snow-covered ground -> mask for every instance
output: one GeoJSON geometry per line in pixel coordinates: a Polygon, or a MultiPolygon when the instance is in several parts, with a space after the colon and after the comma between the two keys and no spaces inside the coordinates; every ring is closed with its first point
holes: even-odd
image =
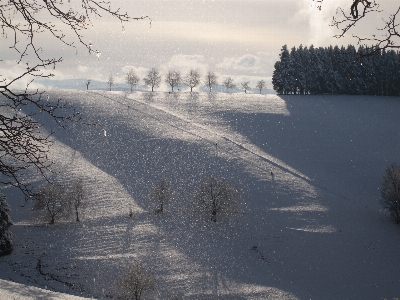
{"type": "MultiPolygon", "coordinates": [[[[44,118],[45,129],[54,132],[55,143],[50,154],[60,179],[68,181],[83,177],[89,194],[82,223],[67,222],[48,226],[35,223],[28,206],[19,207],[23,200],[18,191],[8,188],[3,189],[13,209],[12,213],[15,250],[11,255],[0,258],[0,292],[22,292],[21,299],[28,292],[13,285],[10,281],[79,296],[101,298],[112,297],[117,291],[114,282],[125,266],[134,261],[140,261],[156,273],[157,289],[147,294],[145,299],[171,299],[175,295],[188,299],[375,299],[400,297],[400,262],[397,258],[400,251],[400,230],[379,206],[380,186],[385,167],[392,162],[400,162],[400,98],[353,96],[289,96],[215,93],[134,93],[91,91],[50,91],[50,99],[61,98],[70,102],[82,113],[84,120],[95,125],[72,124],[68,130],[62,130],[44,118]],[[242,189],[242,213],[234,218],[220,217],[215,225],[205,216],[192,210],[190,200],[201,178],[212,174],[225,178],[242,189]],[[163,177],[170,179],[177,196],[161,217],[153,213],[155,207],[147,195],[152,185],[163,177]],[[136,213],[133,219],[127,217],[131,208],[136,213]]],[[[35,183],[41,181],[37,174],[30,174],[28,179],[35,183]]]]}

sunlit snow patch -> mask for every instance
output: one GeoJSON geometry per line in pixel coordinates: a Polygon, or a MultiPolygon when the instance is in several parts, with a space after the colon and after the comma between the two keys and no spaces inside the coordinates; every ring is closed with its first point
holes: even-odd
{"type": "Polygon", "coordinates": [[[273,211],[290,212],[324,212],[328,211],[328,208],[324,206],[317,204],[311,204],[309,205],[305,205],[285,207],[277,208],[272,208],[269,210],[273,211]]]}
{"type": "Polygon", "coordinates": [[[290,229],[300,231],[316,233],[333,233],[338,231],[332,226],[330,225],[310,225],[308,226],[307,226],[299,228],[288,228],[290,229]]]}

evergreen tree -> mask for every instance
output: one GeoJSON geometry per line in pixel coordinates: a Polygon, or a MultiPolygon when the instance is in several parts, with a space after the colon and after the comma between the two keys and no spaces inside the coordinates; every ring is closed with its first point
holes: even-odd
{"type": "Polygon", "coordinates": [[[12,240],[12,236],[10,230],[9,232],[9,228],[12,224],[9,214],[10,213],[10,209],[5,196],[0,189],[0,256],[6,255],[12,252],[13,247],[12,240]]]}
{"type": "Polygon", "coordinates": [[[399,90],[396,91],[396,87],[398,84],[398,70],[399,65],[397,61],[398,57],[398,56],[395,51],[391,50],[386,53],[385,66],[386,64],[386,71],[385,69],[386,76],[385,76],[387,84],[386,89],[386,94],[387,96],[391,96],[398,95],[399,90]]]}
{"type": "Polygon", "coordinates": [[[308,83],[309,81],[308,89],[310,94],[317,94],[321,92],[320,82],[320,78],[322,70],[321,67],[320,62],[318,58],[316,50],[312,44],[309,49],[309,59],[310,61],[312,66],[310,71],[308,75],[308,83]]]}
{"type": "Polygon", "coordinates": [[[290,89],[288,82],[288,78],[290,70],[289,71],[290,65],[290,55],[288,50],[287,49],[287,45],[284,45],[281,50],[280,58],[281,58],[280,70],[280,74],[282,82],[282,86],[283,94],[288,94],[290,89]]]}
{"type": "Polygon", "coordinates": [[[332,61],[333,51],[333,47],[331,46],[326,49],[323,58],[322,56],[323,62],[323,66],[322,75],[323,73],[324,88],[323,86],[324,93],[335,93],[336,86],[336,82],[337,78],[334,69],[332,61]]]}
{"type": "Polygon", "coordinates": [[[343,82],[343,78],[340,73],[340,69],[342,62],[343,57],[342,57],[340,49],[337,45],[333,48],[331,59],[332,66],[333,70],[332,71],[332,75],[334,79],[334,82],[332,86],[332,93],[340,93],[342,92],[344,83],[343,82]]]}
{"type": "Polygon", "coordinates": [[[378,49],[374,47],[359,46],[357,50],[353,45],[343,46],[340,49],[339,46],[315,49],[312,44],[308,49],[301,45],[296,49],[294,46],[289,53],[285,44],[281,49],[280,60],[274,64],[275,69],[273,73],[272,82],[274,90],[280,94],[314,94],[333,93],[348,94],[371,95],[381,95],[394,96],[400,94],[400,53],[392,50],[388,51],[378,49]]]}
{"type": "Polygon", "coordinates": [[[369,95],[377,95],[377,74],[376,70],[378,70],[378,66],[376,63],[377,59],[377,55],[376,54],[372,54],[373,48],[367,47],[363,49],[363,55],[367,55],[367,57],[363,59],[363,78],[365,86],[365,93],[369,95]]]}
{"type": "Polygon", "coordinates": [[[303,48],[301,44],[298,50],[299,54],[298,57],[300,61],[299,66],[300,73],[298,77],[299,90],[300,94],[307,94],[309,93],[309,89],[311,73],[313,72],[313,65],[311,62],[309,49],[306,47],[303,48]]]}
{"type": "Polygon", "coordinates": [[[283,94],[283,83],[282,72],[281,63],[282,62],[278,61],[274,64],[274,69],[273,73],[272,80],[273,89],[279,94],[283,94]]]}

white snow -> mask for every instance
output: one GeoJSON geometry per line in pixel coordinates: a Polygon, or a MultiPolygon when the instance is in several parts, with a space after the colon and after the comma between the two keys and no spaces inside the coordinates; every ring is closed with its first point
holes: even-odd
{"type": "MultiPolygon", "coordinates": [[[[169,299],[173,294],[189,299],[375,299],[400,297],[399,227],[385,215],[378,203],[380,195],[379,187],[386,165],[400,160],[400,102],[398,98],[354,96],[289,96],[215,93],[134,93],[60,90],[49,92],[49,102],[60,98],[69,101],[82,113],[84,120],[98,125],[71,124],[69,130],[61,130],[44,116],[37,116],[55,140],[50,156],[60,179],[68,181],[83,177],[88,193],[88,202],[81,223],[61,222],[51,226],[37,224],[30,211],[30,205],[19,207],[23,200],[19,192],[9,187],[3,190],[11,206],[15,249],[11,255],[0,258],[0,298],[23,299],[44,292],[33,287],[84,297],[105,298],[113,296],[117,291],[113,283],[126,265],[134,261],[140,261],[156,273],[157,289],[147,294],[146,299],[169,299]],[[243,190],[243,212],[232,219],[217,216],[218,223],[212,225],[208,217],[192,211],[190,201],[200,179],[211,174],[225,178],[243,190]],[[148,195],[152,185],[164,177],[168,178],[177,196],[175,201],[166,206],[164,215],[156,216],[148,195]],[[131,208],[135,218],[128,217],[131,208]]],[[[27,174],[27,180],[39,184],[40,178],[36,173],[27,174]]],[[[48,292],[51,299],[69,299],[67,295],[48,292]]]]}
{"type": "Polygon", "coordinates": [[[48,290],[35,287],[23,284],[19,284],[14,282],[3,280],[0,279],[0,299],[5,300],[22,300],[49,299],[49,300],[53,299],[62,300],[60,299],[67,300],[82,300],[88,298],[84,298],[76,296],[54,292],[48,290]]]}

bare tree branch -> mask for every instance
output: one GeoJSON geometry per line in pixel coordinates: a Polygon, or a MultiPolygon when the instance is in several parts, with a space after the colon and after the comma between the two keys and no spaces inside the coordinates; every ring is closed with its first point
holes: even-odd
{"type": "Polygon", "coordinates": [[[3,46],[6,40],[10,40],[9,49],[16,54],[15,65],[25,65],[25,69],[18,75],[10,79],[4,74],[0,74],[0,161],[1,183],[15,185],[27,196],[33,196],[32,187],[23,182],[23,174],[29,169],[35,169],[47,180],[52,165],[47,156],[49,149],[52,144],[48,134],[43,134],[41,125],[33,119],[35,115],[42,114],[49,116],[61,127],[65,127],[66,121],[83,122],[78,112],[68,103],[59,99],[55,100],[44,96],[44,92],[30,89],[32,81],[37,77],[48,78],[54,76],[51,71],[55,69],[57,63],[62,62],[62,58],[49,58],[37,39],[39,35],[45,34],[75,49],[79,43],[88,49],[89,54],[95,53],[99,56],[100,51],[92,49],[92,44],[86,41],[82,32],[92,26],[92,19],[106,15],[111,15],[123,24],[132,20],[151,20],[148,16],[132,17],[118,8],[112,8],[110,2],[101,0],[75,0],[72,4],[70,0],[9,0],[0,2],[0,26],[3,46]],[[20,80],[28,82],[25,88],[21,90],[14,88],[20,80]],[[76,5],[78,1],[82,5],[76,5]]]}
{"type": "MultiPolygon", "coordinates": [[[[346,9],[338,7],[336,11],[336,16],[333,16],[332,24],[330,25],[337,28],[341,32],[333,37],[339,38],[343,37],[359,24],[361,20],[368,17],[372,12],[381,13],[384,11],[380,9],[380,5],[374,0],[369,1],[365,0],[349,0],[350,8],[350,12],[346,9]]],[[[389,15],[388,19],[383,19],[384,24],[382,28],[377,28],[382,34],[378,36],[373,34],[365,37],[353,34],[352,36],[358,40],[358,44],[372,43],[375,47],[373,52],[367,54],[370,55],[385,49],[400,49],[400,20],[399,22],[400,14],[400,6],[394,13],[389,15]]],[[[321,10],[322,6],[323,0],[312,0],[318,3],[317,8],[321,10]]]]}

